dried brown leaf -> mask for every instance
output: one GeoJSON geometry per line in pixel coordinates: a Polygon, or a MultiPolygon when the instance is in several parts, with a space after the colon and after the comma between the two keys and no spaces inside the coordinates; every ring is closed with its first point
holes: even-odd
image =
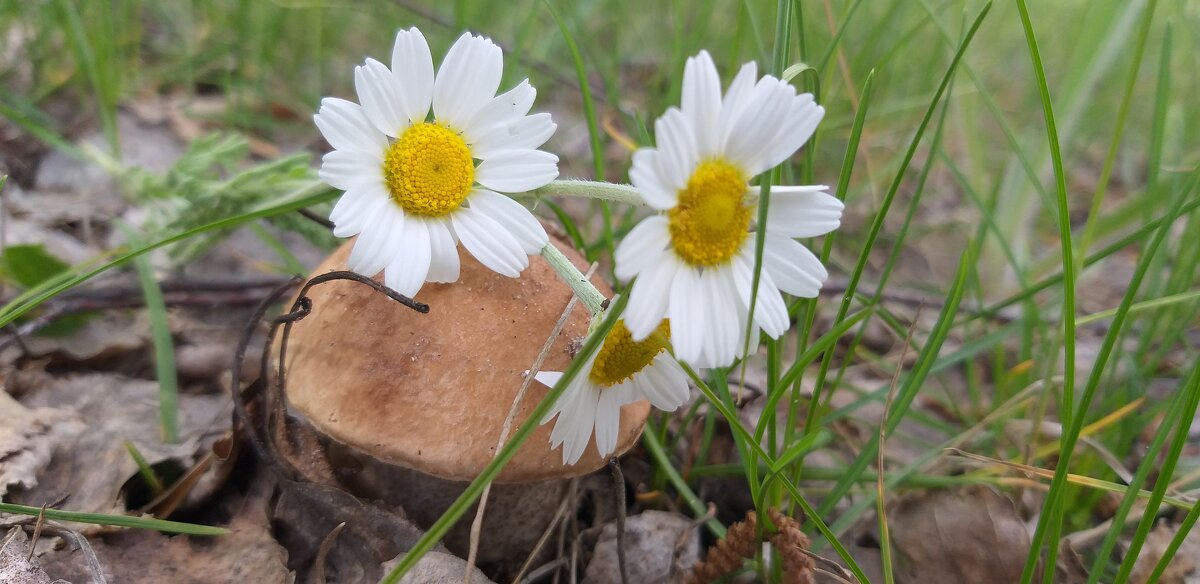
{"type": "Polygon", "coordinates": [[[1019,580],[1029,548],[1028,533],[1011,500],[990,488],[977,487],[967,489],[933,491],[899,501],[889,513],[889,527],[894,548],[897,553],[896,579],[897,583],[948,584],[971,582],[977,584],[1009,584],[1019,580]]]}
{"type": "Polygon", "coordinates": [[[179,444],[165,444],[160,438],[157,383],[113,374],[91,374],[60,379],[50,386],[27,396],[27,405],[73,410],[86,428],[71,439],[59,442],[50,463],[38,478],[38,485],[31,489],[14,493],[15,501],[37,506],[66,499],[64,507],[72,510],[103,513],[125,513],[126,507],[122,488],[139,470],[125,446],[126,441],[133,443],[151,466],[168,462],[180,469],[191,468],[225,430],[228,419],[228,399],[222,395],[179,395],[179,430],[183,441],[179,444]]]}
{"type": "Polygon", "coordinates": [[[83,425],[72,412],[49,408],[28,409],[3,391],[0,391],[0,497],[6,495],[11,485],[23,489],[31,489],[38,485],[37,476],[48,463],[54,450],[59,443],[72,437],[82,430],[83,425]]]}
{"type": "Polygon", "coordinates": [[[52,584],[52,580],[43,569],[39,566],[37,561],[29,559],[30,543],[22,528],[14,527],[8,531],[0,545],[0,581],[9,584],[52,584]]]}
{"type": "MultiPolygon", "coordinates": [[[[1194,530],[1187,536],[1162,575],[1157,581],[1162,584],[1193,584],[1200,581],[1200,571],[1197,564],[1200,560],[1200,535],[1194,530]]],[[[1138,556],[1130,581],[1139,584],[1148,582],[1151,574],[1177,532],[1179,526],[1169,526],[1165,524],[1159,524],[1148,535],[1143,547],[1138,556]]]]}

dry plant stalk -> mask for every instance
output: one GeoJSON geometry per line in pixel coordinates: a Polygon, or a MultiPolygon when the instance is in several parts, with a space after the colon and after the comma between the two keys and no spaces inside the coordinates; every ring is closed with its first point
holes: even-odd
{"type": "MultiPolygon", "coordinates": [[[[709,550],[705,560],[699,563],[685,579],[685,584],[710,584],[740,568],[746,559],[753,559],[762,542],[758,539],[757,517],[754,511],[749,511],[745,520],[731,525],[725,537],[709,550]]],[[[783,584],[814,584],[814,562],[805,552],[810,543],[807,537],[803,534],[797,521],[775,509],[771,509],[769,514],[778,531],[766,537],[783,561],[783,584]]]]}

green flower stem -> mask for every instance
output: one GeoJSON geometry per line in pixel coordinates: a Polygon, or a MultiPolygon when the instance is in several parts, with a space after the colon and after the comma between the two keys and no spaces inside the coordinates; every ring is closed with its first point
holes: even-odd
{"type": "Polygon", "coordinates": [[[567,284],[586,307],[592,316],[599,315],[602,310],[605,297],[571,262],[553,243],[548,243],[541,249],[541,254],[563,281],[567,284]]]}
{"type": "Polygon", "coordinates": [[[583,198],[614,202],[639,206],[647,206],[637,189],[630,185],[596,181],[574,180],[556,180],[547,185],[524,194],[538,197],[545,196],[559,196],[583,198]]]}

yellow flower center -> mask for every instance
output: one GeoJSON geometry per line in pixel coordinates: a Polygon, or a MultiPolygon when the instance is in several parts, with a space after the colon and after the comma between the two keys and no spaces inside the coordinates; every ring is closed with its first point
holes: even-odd
{"type": "Polygon", "coordinates": [[[618,320],[606,338],[595,359],[589,377],[591,381],[603,389],[627,380],[650,364],[656,355],[666,349],[670,333],[668,321],[664,319],[657,330],[641,342],[632,341],[632,336],[622,320],[618,320]]]}
{"type": "Polygon", "coordinates": [[[751,217],[750,208],[742,203],[747,187],[747,177],[736,167],[720,159],[701,162],[691,176],[685,188],[679,192],[677,205],[668,212],[672,248],[680,258],[694,266],[712,266],[725,263],[734,256],[743,240],[747,237],[751,217]]]}
{"type": "Polygon", "coordinates": [[[442,125],[427,122],[412,125],[389,147],[384,158],[383,173],[386,184],[393,199],[407,213],[424,216],[443,216],[458,208],[469,193],[474,181],[475,169],[470,149],[459,134],[442,125]]]}

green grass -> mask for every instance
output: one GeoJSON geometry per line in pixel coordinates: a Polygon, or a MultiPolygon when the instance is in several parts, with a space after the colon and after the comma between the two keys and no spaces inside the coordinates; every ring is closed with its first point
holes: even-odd
{"type": "MultiPolygon", "coordinates": [[[[622,144],[652,145],[654,120],[679,100],[683,63],[702,48],[713,54],[725,81],[748,59],[818,97],[827,117],[803,151],[761,183],[765,210],[773,184],[832,184],[849,209],[842,230],[808,243],[846,290],[839,296],[788,300],[795,327],[787,337],[764,344],[760,358],[694,377],[711,407],[692,407],[682,423],[655,419],[642,440],[654,466],[651,484],[698,518],[707,510],[694,481],[707,474],[743,476],[758,512],[778,506],[804,511],[815,548],[852,566],[845,534],[860,521],[873,522],[877,499],[962,484],[987,484],[1016,496],[1029,481],[999,467],[978,469],[947,453],[949,448],[1052,472],[1033,497],[1037,526],[1023,581],[1047,581],[1063,535],[1093,526],[1104,488],[1121,491],[1117,518],[1101,543],[1082,551],[1092,581],[1126,581],[1134,565],[1111,558],[1119,541],[1139,550],[1163,501],[1197,485],[1172,483],[1199,464],[1183,447],[1198,395],[1200,289],[1200,198],[1197,189],[1200,78],[1191,74],[1200,43],[1200,16],[1189,2],[985,2],[981,0],[810,2],[587,0],[326,3],[207,0],[187,2],[38,0],[0,4],[0,33],[20,33],[19,60],[0,68],[0,114],[34,140],[84,158],[100,156],[74,145],[80,126],[58,116],[66,102],[115,149],[121,106],[148,94],[175,94],[186,112],[204,93],[227,101],[213,125],[283,144],[312,144],[317,135],[309,119],[323,95],[354,98],[351,68],[367,55],[385,60],[397,27],[419,25],[439,56],[463,28],[489,35],[506,48],[504,87],[527,77],[540,90],[535,108],[552,111],[561,129],[548,147],[560,155],[564,177],[624,180],[630,154],[622,144]],[[743,366],[765,372],[765,414],[751,425],[740,419],[734,402],[743,366]],[[1135,472],[1126,485],[1093,449],[1078,448],[1084,427],[1143,397],[1145,404],[1088,436],[1135,472]],[[709,447],[725,421],[731,429],[738,460],[715,462],[709,447]],[[1009,436],[1004,427],[1012,422],[1061,424],[1062,436],[1009,436]],[[897,379],[883,435],[873,411],[887,402],[892,378],[897,379]],[[826,467],[809,455],[817,450],[853,453],[826,467]],[[678,458],[693,428],[700,441],[689,460],[678,458]],[[1166,379],[1174,388],[1167,397],[1150,393],[1151,381],[1166,379]],[[836,430],[843,423],[863,430],[861,441],[836,430]],[[915,306],[895,300],[924,298],[917,323],[915,306]],[[1094,479],[1091,485],[1071,481],[1068,473],[1094,479]],[[900,365],[901,346],[914,360],[900,365]],[[932,415],[930,403],[951,416],[932,415]]],[[[298,265],[258,222],[329,201],[336,194],[298,174],[276,184],[262,177],[285,168],[265,165],[239,181],[239,165],[205,191],[218,198],[227,185],[288,185],[219,219],[144,233],[145,243],[119,249],[24,291],[0,309],[0,325],[8,325],[62,292],[168,244],[214,236],[249,222],[292,270],[298,265]]],[[[589,258],[604,261],[645,211],[616,201],[591,201],[586,217],[551,195],[534,203],[538,215],[560,225],[589,258]]],[[[503,465],[502,455],[420,543],[430,548],[503,465]]],[[[163,309],[153,307],[160,381],[169,376],[163,309]]],[[[1167,523],[1190,529],[1200,513],[1194,508],[1167,523]]],[[[510,456],[530,430],[525,424],[502,452],[510,456]]],[[[168,428],[170,387],[163,385],[164,429],[168,428]]],[[[726,527],[708,518],[707,531],[719,536],[726,527]]]]}

